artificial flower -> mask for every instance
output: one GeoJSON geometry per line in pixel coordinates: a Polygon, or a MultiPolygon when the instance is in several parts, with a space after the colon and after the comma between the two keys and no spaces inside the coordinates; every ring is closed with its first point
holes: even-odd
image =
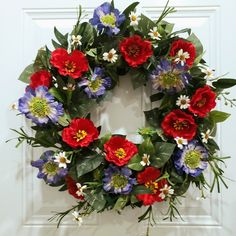
{"type": "Polygon", "coordinates": [[[163,188],[160,189],[161,194],[160,192],[159,197],[164,200],[165,198],[170,197],[174,194],[174,189],[172,189],[172,187],[167,185],[166,183],[163,188]]]}
{"type": "Polygon", "coordinates": [[[138,24],[138,17],[136,13],[132,11],[131,11],[129,15],[130,21],[130,25],[133,26],[137,26],[138,24]]]}
{"type": "Polygon", "coordinates": [[[63,90],[70,91],[71,92],[75,90],[76,89],[76,85],[71,83],[67,83],[69,84],[66,84],[66,86],[63,86],[63,90]]]}
{"type": "Polygon", "coordinates": [[[110,77],[106,77],[104,73],[104,69],[99,67],[95,67],[94,71],[91,77],[89,78],[84,78],[78,85],[83,88],[85,92],[88,96],[90,98],[96,98],[103,95],[107,89],[111,87],[111,79],[110,77]]]}
{"type": "Polygon", "coordinates": [[[212,91],[212,89],[207,85],[204,86],[204,87],[197,89],[193,96],[192,97],[190,102],[189,111],[198,116],[203,118],[204,117],[216,106],[216,93],[212,91]]]}
{"type": "Polygon", "coordinates": [[[99,133],[97,129],[91,120],[82,118],[76,118],[71,121],[69,127],[64,128],[62,132],[62,137],[63,141],[73,148],[83,147],[87,147],[91,143],[98,138],[99,133]]]}
{"type": "Polygon", "coordinates": [[[186,109],[190,106],[189,102],[190,104],[190,100],[188,96],[186,95],[180,95],[177,100],[176,103],[176,105],[180,107],[180,109],[186,109]]]}
{"type": "Polygon", "coordinates": [[[205,74],[204,79],[213,79],[214,77],[214,71],[212,69],[208,68],[203,68],[201,69],[202,73],[204,73],[205,74]]]}
{"type": "Polygon", "coordinates": [[[67,177],[66,175],[66,179],[65,177],[67,187],[69,194],[73,196],[75,198],[81,201],[84,201],[84,195],[82,194],[77,194],[80,192],[78,186],[80,187],[82,185],[76,185],[79,183],[76,183],[73,179],[73,178],[68,175],[67,177]]]}
{"type": "Polygon", "coordinates": [[[84,190],[88,189],[87,188],[87,185],[83,185],[83,187],[80,183],[76,183],[76,184],[78,191],[77,189],[76,193],[79,198],[83,198],[84,196],[84,190]]]}
{"type": "Polygon", "coordinates": [[[122,166],[128,163],[129,160],[136,154],[137,154],[138,150],[136,145],[124,138],[119,136],[112,136],[104,145],[104,149],[106,153],[106,160],[109,162],[111,162],[118,166],[122,166]]]}
{"type": "Polygon", "coordinates": [[[153,27],[155,28],[149,30],[151,31],[147,34],[154,40],[159,40],[160,39],[160,35],[158,31],[157,32],[157,27],[153,27]]]}
{"type": "Polygon", "coordinates": [[[19,111],[24,114],[28,118],[32,120],[35,124],[39,125],[46,124],[50,121],[54,123],[57,123],[59,116],[62,116],[64,112],[63,108],[61,103],[56,102],[53,96],[48,92],[48,88],[43,86],[38,86],[35,90],[29,89],[27,91],[24,95],[24,96],[19,99],[18,104],[19,111]]]}
{"type": "Polygon", "coordinates": [[[146,154],[143,154],[142,159],[143,160],[139,163],[143,166],[149,166],[151,162],[150,161],[150,155],[146,154]]]}
{"type": "Polygon", "coordinates": [[[202,172],[203,170],[207,168],[207,164],[208,154],[207,150],[201,145],[199,143],[197,140],[193,140],[187,144],[182,150],[180,148],[174,155],[174,163],[177,170],[182,171],[194,177],[199,176],[202,172]]]}
{"type": "Polygon", "coordinates": [[[88,71],[89,67],[88,62],[85,56],[82,52],[78,50],[74,50],[71,54],[68,54],[67,50],[63,48],[58,48],[52,52],[50,62],[54,67],[58,69],[59,74],[65,76],[69,76],[73,78],[74,79],[80,78],[83,74],[83,73],[88,71]]]}
{"type": "Polygon", "coordinates": [[[181,137],[177,137],[175,138],[174,138],[176,142],[178,148],[183,149],[183,146],[188,144],[188,140],[181,137]]]}
{"type": "Polygon", "coordinates": [[[132,171],[130,169],[126,167],[122,167],[120,168],[114,165],[109,165],[109,167],[108,168],[104,170],[103,187],[103,189],[107,192],[109,192],[117,194],[129,194],[132,190],[134,184],[136,184],[136,180],[137,179],[129,177],[132,175],[132,171]]]}
{"type": "Polygon", "coordinates": [[[147,40],[143,40],[139,35],[135,35],[128,38],[125,38],[120,44],[120,51],[122,54],[125,60],[128,64],[128,65],[132,67],[136,67],[144,63],[152,56],[153,52],[151,42],[147,40]]]}
{"type": "Polygon", "coordinates": [[[166,135],[174,138],[178,137],[182,137],[184,139],[191,140],[196,134],[197,126],[193,117],[193,116],[182,111],[177,109],[172,111],[164,117],[163,122],[162,120],[161,126],[165,134],[166,135]]]}
{"type": "Polygon", "coordinates": [[[149,189],[153,192],[152,193],[142,194],[135,195],[138,200],[143,202],[143,205],[151,205],[156,202],[160,202],[164,200],[159,196],[161,192],[160,189],[162,189],[167,183],[168,182],[164,179],[162,179],[158,181],[157,180],[161,175],[161,174],[160,170],[153,167],[148,167],[143,171],[138,173],[137,180],[139,185],[144,185],[149,189]]]}
{"type": "Polygon", "coordinates": [[[67,174],[68,173],[68,169],[66,168],[60,168],[58,164],[54,162],[54,152],[52,151],[47,151],[45,152],[44,152],[40,159],[36,161],[32,161],[31,164],[34,167],[38,168],[39,170],[37,177],[41,179],[44,179],[46,183],[52,184],[56,184],[63,180],[67,174]]]}
{"type": "Polygon", "coordinates": [[[189,82],[191,78],[190,74],[186,71],[186,68],[179,65],[172,64],[171,61],[165,59],[161,59],[159,63],[156,67],[151,73],[149,77],[152,82],[152,87],[157,90],[160,91],[168,92],[169,93],[178,92],[182,91],[189,82]]]}
{"type": "Polygon", "coordinates": [[[108,35],[110,36],[113,34],[118,34],[120,30],[119,27],[125,20],[125,16],[124,14],[120,14],[119,10],[114,8],[113,7],[110,3],[106,2],[107,3],[104,3],[100,6],[95,9],[93,14],[93,18],[88,21],[94,26],[97,26],[97,28],[100,33],[103,31],[108,35]]]}
{"type": "Polygon", "coordinates": [[[103,60],[106,61],[111,62],[109,63],[114,63],[116,62],[118,58],[118,54],[117,54],[115,49],[113,48],[108,52],[103,53],[103,60]]]}
{"type": "Polygon", "coordinates": [[[72,214],[73,218],[74,216],[73,221],[77,222],[79,227],[82,225],[83,221],[82,217],[81,217],[79,212],[78,211],[74,211],[72,214]]]}
{"type": "Polygon", "coordinates": [[[32,76],[31,74],[30,81],[30,85],[29,83],[30,88],[35,89],[39,86],[44,86],[48,88],[50,87],[52,81],[51,74],[46,70],[41,70],[37,72],[35,72],[32,76]]]}
{"type": "Polygon", "coordinates": [[[72,41],[72,45],[76,45],[74,46],[80,45],[81,46],[82,45],[81,38],[82,40],[82,36],[80,35],[74,36],[76,35],[72,35],[71,37],[72,41]]]}
{"type": "Polygon", "coordinates": [[[182,62],[182,61],[188,65],[190,68],[193,64],[196,56],[196,49],[193,43],[187,41],[182,39],[179,39],[172,42],[169,55],[174,58],[174,62],[178,57],[180,59],[175,62],[182,62]]]}
{"type": "Polygon", "coordinates": [[[58,163],[59,167],[62,168],[67,168],[67,163],[68,165],[71,161],[66,157],[66,153],[64,152],[59,152],[58,154],[54,156],[54,162],[58,163]]]}
{"type": "Polygon", "coordinates": [[[203,143],[208,143],[208,139],[213,139],[212,135],[211,137],[210,134],[211,132],[209,128],[205,133],[203,132],[201,132],[202,140],[203,143]]]}

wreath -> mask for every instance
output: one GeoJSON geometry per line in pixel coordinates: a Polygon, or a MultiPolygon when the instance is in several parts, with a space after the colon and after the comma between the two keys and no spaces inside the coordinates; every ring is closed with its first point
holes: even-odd
{"type": "Polygon", "coordinates": [[[219,147],[214,139],[217,123],[225,121],[230,114],[215,109],[217,100],[224,100],[225,105],[235,106],[235,99],[227,98],[229,93],[224,90],[236,85],[236,80],[229,78],[215,77],[213,71],[207,65],[203,58],[203,46],[191,29],[173,31],[174,24],[169,23],[163,19],[176,10],[167,4],[159,18],[153,21],[143,14],[139,15],[134,11],[139,2],[134,2],[121,13],[112,3],[105,2],[94,10],[93,17],[87,22],[83,22],[81,6],[79,9],[78,20],[71,33],[63,34],[54,28],[56,40],[51,40],[55,49],[51,51],[46,47],[39,49],[33,64],[26,67],[18,79],[28,84],[24,95],[19,99],[17,108],[19,112],[32,121],[33,135],[28,135],[24,129],[15,130],[18,134],[18,145],[25,141],[33,147],[43,147],[47,149],[38,160],[32,160],[31,165],[38,169],[38,178],[44,180],[48,186],[58,186],[60,191],[67,191],[77,201],[72,208],[64,212],[59,212],[49,220],[58,220],[58,226],[67,214],[71,214],[80,225],[83,217],[95,212],[102,212],[106,210],[114,210],[119,213],[129,205],[133,208],[146,206],[146,211],[138,219],[139,221],[148,220],[148,228],[153,222],[152,208],[154,203],[164,201],[168,203],[166,218],[172,219],[179,216],[178,203],[191,185],[199,189],[203,198],[205,189],[212,191],[216,187],[220,193],[220,182],[227,188],[223,175],[224,171],[220,164],[227,158],[218,156],[219,147]],[[136,131],[143,140],[139,143],[130,142],[124,135],[107,133],[101,136],[101,127],[96,127],[90,117],[90,112],[112,93],[113,89],[119,84],[119,77],[128,73],[134,88],[151,84],[154,92],[149,98],[154,108],[144,112],[147,126],[136,131]],[[213,175],[213,180],[210,184],[204,175],[208,166],[213,175]]]}

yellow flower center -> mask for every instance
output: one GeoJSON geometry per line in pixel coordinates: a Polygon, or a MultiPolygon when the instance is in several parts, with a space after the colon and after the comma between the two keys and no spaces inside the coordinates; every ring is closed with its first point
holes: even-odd
{"type": "Polygon", "coordinates": [[[158,37],[159,36],[158,32],[154,31],[153,34],[154,37],[158,37]]]}
{"type": "Polygon", "coordinates": [[[62,157],[60,157],[60,163],[66,163],[66,158],[62,157]]]}
{"type": "Polygon", "coordinates": [[[182,121],[176,120],[173,124],[173,128],[176,130],[183,130],[183,129],[188,127],[188,124],[184,121],[180,122],[182,121]]]}
{"type": "Polygon", "coordinates": [[[136,21],[137,19],[138,18],[134,15],[131,16],[131,21],[136,21]]]}
{"type": "Polygon", "coordinates": [[[105,25],[107,25],[113,28],[115,28],[116,18],[114,14],[112,13],[110,14],[104,15],[100,18],[101,22],[105,25]]]}
{"type": "Polygon", "coordinates": [[[149,181],[145,183],[145,186],[151,190],[154,194],[157,192],[158,187],[158,183],[157,182],[149,181]]]}
{"type": "Polygon", "coordinates": [[[102,82],[103,82],[101,78],[98,77],[94,80],[89,82],[88,86],[92,92],[97,92],[100,88],[102,84],[102,82]]]}
{"type": "Polygon", "coordinates": [[[33,97],[29,104],[29,105],[30,112],[36,117],[41,117],[39,118],[45,117],[50,113],[50,109],[49,107],[46,99],[38,97],[33,97]]]}
{"type": "Polygon", "coordinates": [[[64,64],[65,66],[65,70],[67,73],[71,73],[75,72],[76,66],[76,64],[72,61],[67,60],[67,62],[66,60],[64,64]]]}
{"type": "Polygon", "coordinates": [[[74,138],[75,138],[77,142],[78,142],[83,139],[87,136],[87,132],[84,130],[78,130],[74,138]]]}
{"type": "Polygon", "coordinates": [[[120,148],[116,150],[115,153],[116,157],[118,157],[120,159],[124,158],[126,155],[126,153],[124,149],[122,148],[120,148]]]}

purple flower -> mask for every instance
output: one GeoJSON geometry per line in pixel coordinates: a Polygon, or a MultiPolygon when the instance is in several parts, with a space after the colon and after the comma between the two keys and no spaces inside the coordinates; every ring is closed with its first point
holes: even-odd
{"type": "Polygon", "coordinates": [[[32,161],[31,164],[34,167],[38,168],[39,170],[37,177],[41,179],[44,179],[46,183],[52,184],[56,184],[63,180],[66,175],[67,175],[68,171],[68,169],[66,168],[59,168],[59,166],[57,162],[54,162],[54,152],[52,151],[47,151],[43,153],[39,160],[35,161],[32,161]]]}
{"type": "Polygon", "coordinates": [[[112,5],[110,3],[106,2],[101,5],[94,10],[93,18],[89,21],[92,25],[97,26],[98,31],[101,32],[104,30],[104,32],[110,36],[113,34],[118,34],[120,30],[118,27],[125,21],[125,15],[120,13],[118,9],[114,9],[112,5]]]}
{"type": "Polygon", "coordinates": [[[188,82],[191,78],[191,76],[187,71],[186,65],[182,66],[179,62],[179,64],[172,64],[170,60],[165,59],[161,59],[155,70],[151,73],[149,77],[152,82],[153,89],[170,93],[178,92],[182,91],[189,82],[188,82]]]}
{"type": "Polygon", "coordinates": [[[40,125],[48,123],[51,120],[55,124],[58,120],[59,116],[63,115],[64,112],[62,104],[55,101],[53,96],[48,92],[48,88],[43,86],[39,86],[34,90],[28,88],[25,93],[24,96],[19,99],[18,103],[19,111],[24,114],[27,118],[31,119],[34,123],[40,125]]]}
{"type": "Polygon", "coordinates": [[[187,144],[189,145],[184,146],[183,149],[180,149],[175,153],[174,158],[174,164],[177,170],[181,172],[183,171],[184,172],[194,177],[195,177],[201,174],[203,170],[207,168],[207,164],[208,154],[207,150],[202,145],[201,146],[197,140],[192,140],[192,141],[187,144]]]}
{"type": "Polygon", "coordinates": [[[85,78],[78,84],[79,86],[84,88],[84,90],[89,97],[90,98],[96,98],[104,94],[106,90],[106,89],[111,87],[111,78],[109,77],[105,77],[104,74],[104,69],[103,69],[99,67],[95,67],[94,71],[91,77],[92,78],[85,78]]]}
{"type": "Polygon", "coordinates": [[[109,165],[109,167],[104,171],[105,175],[105,176],[103,179],[103,188],[105,191],[117,194],[128,194],[132,191],[133,185],[137,183],[135,178],[130,178],[131,174],[132,176],[132,171],[126,167],[124,167],[120,168],[114,165],[109,165]]]}

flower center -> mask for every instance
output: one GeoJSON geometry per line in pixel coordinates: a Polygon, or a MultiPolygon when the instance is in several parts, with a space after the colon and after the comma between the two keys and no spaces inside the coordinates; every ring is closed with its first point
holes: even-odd
{"type": "Polygon", "coordinates": [[[138,45],[130,45],[128,48],[128,52],[129,56],[136,57],[140,55],[140,49],[138,45]]]}
{"type": "Polygon", "coordinates": [[[156,193],[158,188],[158,183],[157,182],[149,181],[145,183],[145,186],[150,189],[153,193],[156,193]]]}
{"type": "Polygon", "coordinates": [[[183,99],[179,102],[183,105],[184,105],[188,102],[187,101],[183,99]]]}
{"type": "Polygon", "coordinates": [[[156,31],[154,31],[153,34],[154,37],[158,37],[159,35],[160,34],[156,31]]]}
{"type": "Polygon", "coordinates": [[[185,129],[188,128],[188,125],[186,121],[182,121],[176,120],[173,124],[173,128],[176,130],[183,130],[185,127],[185,129]]]}
{"type": "Polygon", "coordinates": [[[58,165],[54,162],[50,161],[46,163],[43,165],[43,172],[50,175],[56,175],[58,169],[58,165]]]}
{"type": "Polygon", "coordinates": [[[77,142],[78,142],[83,139],[87,136],[87,132],[84,130],[78,130],[74,138],[75,138],[77,142]]]}
{"type": "Polygon", "coordinates": [[[61,163],[66,163],[66,158],[62,157],[61,156],[59,160],[60,162],[61,163]]]}
{"type": "Polygon", "coordinates": [[[112,59],[113,57],[113,53],[109,52],[108,55],[108,59],[112,59]]]}
{"type": "Polygon", "coordinates": [[[116,150],[115,153],[116,157],[118,157],[120,159],[124,158],[126,155],[126,153],[124,149],[122,148],[120,148],[116,150]]]}
{"type": "Polygon", "coordinates": [[[201,159],[201,153],[199,151],[193,150],[191,150],[187,152],[184,159],[184,163],[191,169],[195,169],[199,166],[201,159]]]}
{"type": "Polygon", "coordinates": [[[206,103],[206,98],[202,98],[201,100],[197,102],[197,106],[199,107],[203,107],[206,103]]]}
{"type": "Polygon", "coordinates": [[[103,15],[100,19],[101,22],[105,25],[109,26],[113,28],[115,28],[116,18],[114,14],[112,12],[111,14],[103,15]]]}
{"type": "Polygon", "coordinates": [[[50,111],[49,106],[46,99],[37,97],[33,97],[29,104],[29,106],[30,112],[36,117],[41,117],[41,118],[46,116],[48,115],[50,111]]]}
{"type": "Polygon", "coordinates": [[[137,19],[138,18],[134,15],[131,16],[131,21],[136,21],[137,19]]]}
{"type": "Polygon", "coordinates": [[[76,66],[76,64],[72,61],[67,60],[67,62],[66,60],[64,64],[65,66],[65,70],[67,73],[71,73],[75,72],[76,66]]]}
{"type": "Polygon", "coordinates": [[[177,87],[182,83],[180,77],[176,74],[169,72],[170,73],[165,73],[161,75],[161,76],[157,78],[160,79],[160,84],[161,84],[163,88],[169,89],[170,88],[177,87]]]}
{"type": "Polygon", "coordinates": [[[92,92],[97,92],[101,86],[102,84],[102,79],[101,78],[97,78],[94,80],[89,82],[88,86],[92,92]]]}
{"type": "Polygon", "coordinates": [[[128,183],[128,181],[126,177],[122,175],[118,174],[117,175],[113,175],[111,181],[112,186],[116,189],[120,189],[126,187],[126,186],[128,183]]]}

